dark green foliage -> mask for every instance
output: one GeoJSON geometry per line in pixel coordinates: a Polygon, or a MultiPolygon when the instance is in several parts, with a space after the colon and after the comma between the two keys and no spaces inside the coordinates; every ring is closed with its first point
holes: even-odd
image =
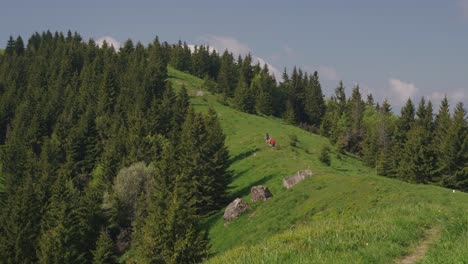
{"type": "Polygon", "coordinates": [[[328,166],[332,165],[331,164],[331,160],[330,153],[331,150],[329,146],[325,146],[321,148],[319,159],[320,161],[328,166]]]}
{"type": "Polygon", "coordinates": [[[255,107],[257,112],[267,115],[273,115],[274,111],[274,97],[273,99],[274,94],[275,82],[271,77],[268,72],[268,68],[265,66],[261,73],[257,74],[253,79],[250,85],[250,89],[255,96],[255,107]]]}
{"type": "Polygon", "coordinates": [[[214,202],[212,209],[216,209],[219,208],[227,202],[228,192],[227,194],[228,185],[231,181],[232,173],[228,170],[229,158],[229,153],[225,144],[225,137],[216,113],[212,108],[210,108],[205,119],[205,124],[207,128],[207,140],[206,142],[207,154],[209,158],[208,163],[208,174],[214,176],[212,193],[208,193],[214,202]]]}
{"type": "Polygon", "coordinates": [[[228,97],[232,97],[234,94],[234,90],[237,85],[237,76],[239,76],[236,65],[234,63],[234,59],[232,55],[227,51],[225,51],[222,56],[221,59],[219,72],[217,76],[217,83],[218,83],[216,91],[224,94],[228,97]]]}
{"type": "Polygon", "coordinates": [[[291,135],[289,135],[290,141],[290,143],[289,143],[291,147],[296,147],[297,145],[298,140],[297,135],[293,134],[291,135]]]}
{"type": "Polygon", "coordinates": [[[93,252],[93,261],[91,261],[95,264],[109,264],[116,263],[116,256],[114,255],[113,248],[113,243],[107,231],[103,229],[102,229],[99,235],[99,237],[96,243],[96,247],[94,251],[93,252]]]}
{"type": "Polygon", "coordinates": [[[309,77],[309,83],[306,88],[305,101],[305,109],[308,120],[309,123],[315,127],[319,127],[326,112],[326,108],[320,83],[318,73],[315,71],[313,75],[309,77]]]}
{"type": "Polygon", "coordinates": [[[41,233],[38,240],[37,251],[38,263],[82,263],[85,259],[85,253],[80,246],[82,237],[81,238],[82,231],[80,229],[78,209],[79,207],[79,192],[73,185],[72,181],[65,176],[59,176],[54,184],[51,191],[52,193],[44,214],[41,220],[41,233]]]}
{"type": "Polygon", "coordinates": [[[183,172],[179,164],[174,162],[175,156],[175,148],[169,144],[166,144],[161,155],[161,159],[156,166],[156,174],[151,197],[146,208],[146,216],[140,214],[137,220],[137,231],[133,238],[132,249],[134,255],[133,262],[138,263],[192,263],[199,262],[207,255],[208,245],[206,235],[198,230],[197,221],[197,188],[193,181],[189,180],[191,177],[183,172]]]}
{"type": "Polygon", "coordinates": [[[41,218],[41,203],[39,199],[36,187],[32,180],[28,176],[14,192],[10,192],[6,197],[4,204],[0,213],[0,257],[3,263],[32,263],[37,261],[36,254],[36,242],[39,235],[40,227],[38,224],[41,218]]]}
{"type": "Polygon", "coordinates": [[[240,110],[241,111],[248,113],[255,113],[255,99],[254,94],[250,87],[248,87],[244,77],[241,75],[238,81],[238,83],[235,91],[234,98],[236,108],[240,110]]]}
{"type": "Polygon", "coordinates": [[[15,50],[15,45],[16,43],[12,36],[10,36],[5,49],[5,53],[8,55],[12,55],[14,54],[16,49],[15,50]]]}
{"type": "Polygon", "coordinates": [[[402,151],[402,158],[398,169],[399,177],[418,183],[424,183],[431,182],[434,174],[435,164],[435,160],[434,153],[431,147],[430,142],[431,138],[429,132],[423,126],[416,126],[408,132],[408,139],[402,151]]]}
{"type": "MultiPolygon", "coordinates": [[[[215,112],[210,110],[206,117],[194,112],[189,113],[189,96],[184,86],[176,93],[166,81],[168,62],[185,71],[197,71],[197,75],[215,79],[220,76],[221,58],[216,52],[210,52],[208,47],[199,46],[193,54],[187,44],[170,45],[165,42],[161,44],[157,38],[147,47],[128,40],[118,53],[106,43],[99,48],[93,40],[84,43],[77,33],[34,33],[25,46],[21,37],[9,39],[5,53],[0,59],[0,191],[2,207],[0,214],[0,263],[108,263],[117,262],[112,252],[122,256],[133,242],[137,243],[139,235],[133,240],[134,227],[143,227],[154,210],[149,208],[149,200],[157,201],[158,214],[168,218],[155,232],[165,232],[172,240],[164,252],[166,262],[199,262],[208,252],[207,238],[199,226],[200,216],[224,206],[231,177],[228,167],[229,155],[224,142],[225,138],[215,112]],[[114,183],[122,179],[119,172],[123,168],[132,168],[138,163],[144,172],[144,181],[131,181],[135,175],[125,170],[128,182],[117,191],[114,183]],[[149,164],[156,164],[159,175],[172,176],[162,181],[149,164]],[[167,154],[167,146],[183,155],[167,154]],[[158,182],[161,188],[154,187],[152,182],[158,182]],[[127,193],[131,198],[121,196],[127,193]]],[[[240,70],[227,52],[224,61],[228,91],[233,92],[240,70]]],[[[251,79],[254,72],[247,61],[242,71],[251,79]]],[[[148,251],[150,259],[158,259],[157,252],[148,251]]]]}

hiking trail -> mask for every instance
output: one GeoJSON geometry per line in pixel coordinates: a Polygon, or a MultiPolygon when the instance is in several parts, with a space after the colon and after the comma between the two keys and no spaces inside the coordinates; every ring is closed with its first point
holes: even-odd
{"type": "Polygon", "coordinates": [[[440,234],[440,228],[438,227],[431,227],[431,228],[425,231],[425,235],[422,240],[420,240],[418,244],[413,250],[409,252],[409,254],[401,258],[397,261],[394,263],[399,264],[412,264],[417,262],[423,258],[426,253],[428,249],[435,241],[435,240],[439,238],[440,234]]]}

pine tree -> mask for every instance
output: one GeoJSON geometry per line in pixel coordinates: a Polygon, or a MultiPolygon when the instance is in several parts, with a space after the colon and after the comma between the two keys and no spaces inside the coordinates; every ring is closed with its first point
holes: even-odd
{"type": "Polygon", "coordinates": [[[434,138],[432,142],[433,146],[432,146],[436,154],[437,160],[437,172],[438,176],[446,176],[450,174],[449,168],[450,168],[447,154],[450,153],[451,144],[450,143],[451,139],[449,139],[449,132],[452,122],[450,115],[450,110],[448,100],[446,96],[445,96],[441,103],[438,114],[436,116],[434,126],[434,138]]]}
{"type": "Polygon", "coordinates": [[[79,193],[73,185],[72,181],[65,176],[61,175],[56,181],[52,190],[52,195],[43,219],[41,221],[41,234],[38,241],[38,247],[37,254],[39,263],[79,263],[84,261],[84,253],[80,247],[81,241],[81,232],[79,222],[78,211],[79,193]]]}
{"type": "Polygon", "coordinates": [[[167,62],[165,62],[161,50],[156,48],[151,50],[148,59],[148,63],[145,69],[144,78],[145,100],[145,107],[148,107],[153,99],[154,98],[160,99],[164,92],[166,87],[167,69],[167,62]]]}
{"type": "Polygon", "coordinates": [[[320,83],[319,78],[317,71],[315,71],[313,75],[309,77],[309,82],[306,88],[305,108],[309,123],[315,127],[319,127],[326,112],[326,108],[320,83]]]}
{"type": "Polygon", "coordinates": [[[374,107],[374,103],[375,105],[374,100],[373,96],[370,92],[367,96],[366,106],[369,106],[374,107]]]}
{"type": "Polygon", "coordinates": [[[7,45],[5,49],[5,54],[10,55],[10,56],[14,54],[16,49],[15,50],[15,45],[16,43],[12,36],[10,34],[9,41],[8,39],[7,45]]]}
{"type": "Polygon", "coordinates": [[[39,199],[37,187],[33,182],[31,177],[26,177],[23,181],[20,186],[16,187],[14,191],[10,191],[6,197],[4,204],[0,213],[0,244],[0,258],[3,263],[33,263],[37,261],[35,249],[37,239],[39,235],[39,227],[38,223],[41,217],[41,203],[39,199]]]}
{"type": "Polygon", "coordinates": [[[251,82],[250,89],[252,93],[256,94],[255,107],[257,112],[262,113],[266,115],[273,115],[273,109],[272,86],[274,85],[268,75],[268,71],[256,75],[251,82]]]}
{"type": "Polygon", "coordinates": [[[217,91],[229,97],[233,97],[235,88],[237,85],[237,76],[240,76],[237,73],[232,54],[225,51],[221,58],[220,69],[217,78],[218,86],[217,91]]]}
{"type": "Polygon", "coordinates": [[[412,182],[421,183],[427,183],[432,182],[435,168],[435,160],[433,151],[430,144],[430,132],[422,126],[416,124],[408,133],[408,139],[402,151],[402,156],[398,170],[399,177],[412,182]]]}
{"type": "Polygon", "coordinates": [[[347,103],[345,91],[345,88],[342,81],[341,82],[340,80],[339,85],[335,90],[335,97],[338,104],[338,109],[340,117],[344,112],[346,112],[347,107],[347,103]]]}
{"type": "Polygon", "coordinates": [[[18,36],[15,42],[15,52],[18,56],[23,55],[24,51],[25,51],[24,44],[23,40],[22,40],[21,36],[18,36]]]}
{"type": "Polygon", "coordinates": [[[103,229],[100,232],[99,237],[96,243],[96,247],[94,251],[93,252],[93,263],[96,264],[109,264],[116,263],[116,257],[113,251],[113,243],[107,231],[103,229]]]}
{"type": "Polygon", "coordinates": [[[207,211],[220,208],[227,200],[228,195],[227,192],[228,186],[231,181],[232,175],[228,168],[229,166],[229,153],[225,144],[225,136],[218,119],[217,114],[212,108],[210,108],[205,119],[205,124],[207,131],[206,146],[208,159],[208,175],[214,179],[213,184],[212,193],[207,194],[211,197],[213,208],[207,208],[207,211]]]}
{"type": "Polygon", "coordinates": [[[250,54],[250,53],[242,60],[238,60],[238,64],[240,65],[240,75],[242,75],[248,87],[249,85],[250,87],[253,77],[255,76],[253,71],[252,64],[252,58],[250,54]]]}
{"type": "Polygon", "coordinates": [[[403,157],[402,156],[403,150],[407,140],[407,134],[415,122],[415,109],[413,103],[409,97],[406,103],[401,110],[401,115],[396,122],[395,130],[393,136],[393,140],[394,144],[392,148],[393,163],[393,167],[397,170],[403,157]]]}
{"type": "Polygon", "coordinates": [[[351,131],[350,136],[349,151],[355,153],[359,153],[362,147],[361,143],[363,139],[364,132],[363,123],[363,117],[365,109],[365,104],[362,98],[358,84],[353,89],[351,97],[348,102],[351,124],[351,131]]]}
{"type": "Polygon", "coordinates": [[[253,94],[250,88],[248,87],[243,75],[241,75],[238,82],[235,92],[234,97],[236,108],[243,112],[250,113],[255,113],[255,99],[253,94]]]}
{"type": "Polygon", "coordinates": [[[468,167],[468,129],[466,117],[466,110],[461,102],[456,105],[453,116],[453,120],[449,130],[444,149],[445,151],[443,160],[441,160],[441,166],[444,168],[448,175],[443,177],[443,183],[445,186],[457,188],[465,191],[468,190],[468,172],[466,168],[468,167]]]}
{"type": "MultiPolygon", "coordinates": [[[[155,182],[153,186],[152,194],[146,211],[147,217],[140,215],[139,226],[133,240],[132,247],[135,256],[133,260],[136,263],[196,263],[201,261],[207,255],[208,249],[208,241],[206,235],[198,230],[198,220],[196,202],[194,199],[196,190],[189,175],[181,172],[180,167],[176,162],[174,149],[171,145],[166,145],[157,166],[155,182]]],[[[194,114],[189,112],[189,116],[194,114]]],[[[194,117],[188,117],[189,120],[194,117]]]]}
{"type": "Polygon", "coordinates": [[[399,118],[398,125],[398,130],[404,133],[408,132],[413,124],[415,120],[415,110],[414,105],[410,98],[409,97],[405,105],[401,110],[401,117],[399,118]]]}

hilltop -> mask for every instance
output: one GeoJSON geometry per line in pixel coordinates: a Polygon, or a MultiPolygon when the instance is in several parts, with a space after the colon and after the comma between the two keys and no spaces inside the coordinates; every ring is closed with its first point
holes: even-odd
{"type": "Polygon", "coordinates": [[[169,67],[169,80],[177,87],[183,84],[189,89],[192,104],[197,110],[204,111],[212,106],[217,112],[226,136],[226,141],[230,152],[234,177],[230,190],[232,198],[243,197],[253,208],[234,222],[225,224],[222,218],[222,210],[210,217],[204,224],[208,227],[213,256],[208,263],[343,263],[391,263],[412,252],[425,237],[428,230],[437,229],[440,233],[436,243],[430,246],[422,263],[455,263],[468,259],[468,254],[465,249],[468,245],[468,219],[465,212],[468,208],[468,195],[440,187],[412,184],[379,176],[354,156],[340,154],[333,148],[331,167],[321,164],[318,159],[320,149],[325,145],[330,145],[327,139],[287,124],[281,119],[242,113],[220,103],[217,96],[204,91],[200,93],[203,80],[169,67]],[[282,186],[282,179],[302,169],[312,170],[315,174],[288,191],[282,186]],[[265,202],[251,203],[249,195],[250,187],[263,183],[273,192],[273,198],[265,202]],[[273,149],[267,146],[262,138],[267,131],[278,141],[278,149],[273,149]],[[293,136],[297,137],[297,143],[294,147],[291,142],[293,136]]]}

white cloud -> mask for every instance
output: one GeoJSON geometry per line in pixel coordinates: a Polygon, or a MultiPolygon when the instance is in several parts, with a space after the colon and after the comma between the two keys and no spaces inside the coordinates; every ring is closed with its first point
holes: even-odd
{"type": "Polygon", "coordinates": [[[238,54],[244,56],[251,53],[252,59],[252,64],[260,63],[262,66],[266,64],[271,72],[275,77],[279,81],[281,77],[281,72],[275,67],[264,59],[253,54],[252,50],[248,46],[247,44],[243,43],[236,39],[231,37],[210,35],[208,36],[204,36],[200,38],[203,41],[207,42],[208,45],[216,50],[222,54],[226,49],[230,52],[237,58],[238,54]]]}
{"type": "Polygon", "coordinates": [[[252,60],[255,65],[257,62],[261,64],[259,65],[267,65],[270,73],[274,75],[277,81],[281,81],[281,79],[282,73],[275,67],[261,58],[256,56],[252,56],[252,60]]]}
{"type": "Polygon", "coordinates": [[[211,46],[217,50],[221,53],[223,53],[226,49],[230,52],[234,54],[235,56],[248,54],[251,50],[246,44],[242,43],[236,39],[231,37],[210,35],[208,36],[204,36],[200,38],[204,41],[205,41],[211,46]]]}
{"type": "Polygon", "coordinates": [[[463,102],[465,98],[466,100],[465,94],[464,92],[460,90],[456,90],[456,91],[443,92],[435,91],[430,94],[426,97],[431,100],[434,104],[438,104],[446,95],[447,97],[447,98],[452,105],[454,105],[458,102],[463,102]]]}
{"type": "Polygon", "coordinates": [[[456,6],[457,6],[459,13],[460,11],[461,18],[465,20],[466,21],[468,21],[468,0],[457,0],[456,2],[456,6]]]}
{"type": "MultiPolygon", "coordinates": [[[[195,45],[191,44],[187,44],[188,47],[192,53],[195,51],[195,45]]],[[[210,46],[209,49],[210,52],[217,51],[215,52],[219,53],[219,51],[215,49],[216,48],[210,46]]]]}
{"type": "Polygon", "coordinates": [[[338,81],[339,79],[339,77],[337,71],[332,67],[325,66],[321,65],[320,64],[317,68],[318,73],[320,77],[322,77],[327,80],[334,81],[338,81]]]}
{"type": "Polygon", "coordinates": [[[327,66],[321,65],[317,65],[313,66],[305,66],[304,69],[310,74],[316,71],[317,71],[320,79],[322,79],[330,81],[335,81],[333,82],[340,80],[340,78],[335,68],[327,66]]]}
{"type": "Polygon", "coordinates": [[[115,50],[119,50],[121,46],[121,43],[117,40],[114,38],[110,36],[104,36],[97,39],[96,42],[100,48],[105,40],[109,46],[113,46],[115,50]]]}
{"type": "Polygon", "coordinates": [[[417,90],[416,86],[412,83],[402,81],[398,79],[391,78],[389,81],[390,88],[391,90],[399,101],[400,103],[406,101],[407,99],[415,94],[417,90]]]}

